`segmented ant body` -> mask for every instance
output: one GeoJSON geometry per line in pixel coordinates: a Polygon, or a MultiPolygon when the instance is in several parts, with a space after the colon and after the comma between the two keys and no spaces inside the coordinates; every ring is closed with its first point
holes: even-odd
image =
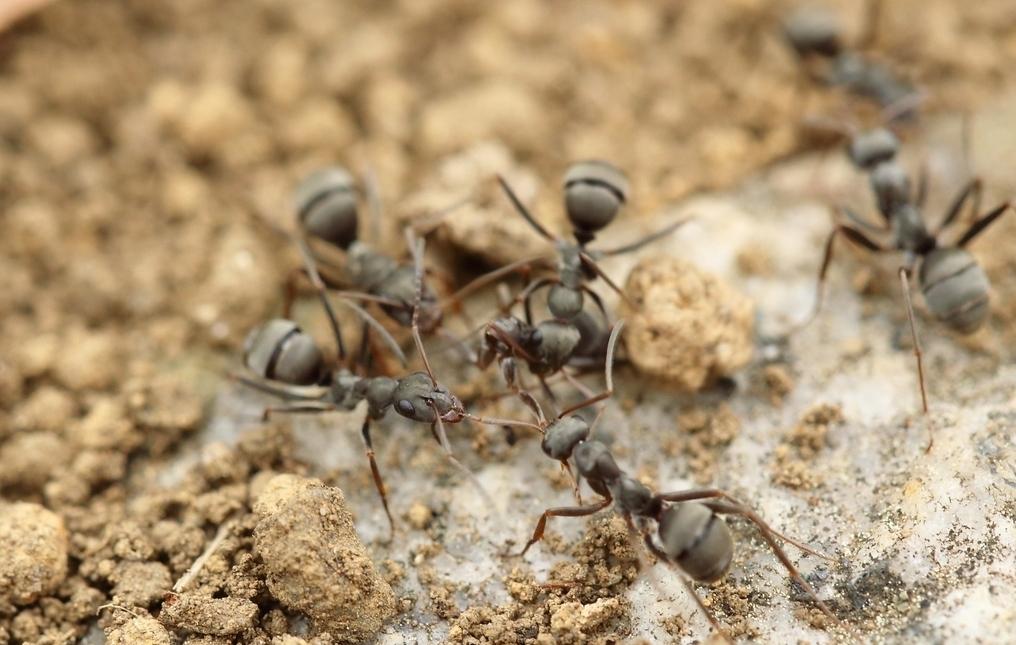
{"type": "MultiPolygon", "coordinates": [[[[258,378],[235,375],[237,380],[253,388],[286,400],[287,404],[266,408],[265,417],[275,413],[317,413],[338,410],[353,410],[361,401],[366,401],[368,410],[361,431],[375,484],[393,531],[394,521],[390,512],[383,480],[375,459],[370,431],[371,421],[383,418],[389,408],[411,421],[430,424],[432,434],[442,447],[451,462],[471,477],[471,473],[453,456],[444,426],[468,419],[484,424],[537,427],[530,423],[480,417],[467,412],[461,400],[435,379],[423,347],[416,313],[422,289],[422,273],[423,241],[417,243],[408,231],[407,237],[414,254],[414,269],[417,295],[410,321],[414,340],[426,368],[399,378],[357,375],[341,364],[329,372],[322,352],[313,339],[288,319],[273,319],[251,332],[245,345],[244,363],[258,378]]],[[[341,334],[312,256],[305,252],[303,256],[306,271],[317,290],[336,336],[341,361],[345,360],[341,334]]],[[[354,304],[346,302],[372,326],[405,365],[405,358],[394,339],[366,312],[354,304]]],[[[360,364],[366,363],[366,340],[365,336],[360,364]]]]}
{"type": "MultiPolygon", "coordinates": [[[[830,14],[824,10],[813,7],[803,7],[788,17],[784,24],[784,35],[790,46],[801,59],[807,62],[817,61],[822,63],[817,70],[812,70],[818,80],[829,86],[840,87],[853,94],[870,99],[882,106],[898,105],[917,96],[915,88],[882,64],[868,59],[843,45],[838,21],[830,14]]],[[[875,4],[869,4],[868,15],[868,34],[864,40],[871,40],[877,12],[875,4]]],[[[900,116],[910,116],[915,105],[900,116]]]]}
{"type": "Polygon", "coordinates": [[[554,236],[529,212],[504,178],[498,177],[500,185],[518,213],[544,238],[555,245],[555,257],[540,256],[519,261],[496,270],[469,283],[453,296],[455,300],[511,273],[540,264],[553,268],[552,275],[541,277],[529,284],[515,299],[524,305],[525,322],[510,316],[496,320],[486,326],[481,366],[489,364],[496,355],[506,360],[522,358],[536,375],[543,376],[559,370],[577,358],[601,361],[610,320],[602,299],[588,284],[599,276],[623,298],[623,291],[598,267],[597,258],[634,251],[673,232],[687,220],[682,220],[630,244],[607,250],[592,250],[587,246],[599,232],[614,220],[628,197],[629,185],[623,173],[611,164],[601,161],[586,161],[573,164],[568,170],[563,181],[565,210],[573,229],[574,241],[554,236]],[[531,300],[534,293],[548,287],[547,306],[553,319],[534,325],[531,300]],[[593,300],[604,323],[584,308],[587,295],[593,300]]]}
{"type": "Polygon", "coordinates": [[[547,456],[560,462],[565,470],[571,474],[571,461],[579,475],[601,499],[591,504],[549,508],[540,515],[533,533],[520,554],[524,554],[543,537],[547,522],[551,517],[580,517],[592,515],[613,504],[614,510],[624,518],[631,532],[640,536],[647,549],[658,559],[678,567],[681,580],[715,629],[726,637],[721,626],[698,596],[688,578],[697,582],[712,583],[724,578],[733,560],[734,540],[722,515],[740,516],[752,522],[793,579],[812,597],[821,609],[831,616],[830,611],[799,573],[776,540],[782,539],[813,555],[830,559],[804,545],[775,531],[755,512],[722,490],[708,489],[656,493],[621,469],[605,444],[590,438],[592,425],[574,411],[612,396],[613,391],[612,372],[615,345],[623,324],[618,321],[609,338],[605,370],[606,391],[565,410],[545,426],[541,448],[547,456]],[[658,532],[655,539],[650,528],[654,521],[658,532]]]}
{"type": "Polygon", "coordinates": [[[1011,207],[1007,201],[984,214],[980,213],[982,186],[980,179],[971,179],[960,191],[937,228],[929,232],[923,213],[927,192],[927,183],[922,172],[916,188],[912,188],[908,174],[896,157],[900,143],[890,131],[880,128],[854,134],[848,149],[849,158],[858,168],[867,173],[882,221],[881,225],[872,224],[847,207],[837,209],[852,223],[837,223],[826,242],[818,279],[815,307],[806,324],[816,316],[821,305],[825,276],[833,255],[833,244],[837,235],[842,234],[862,248],[875,253],[902,252],[903,258],[898,270],[913,338],[923,410],[928,410],[921,350],[910,295],[910,280],[916,268],[918,284],[928,308],[936,319],[958,333],[969,334],[983,326],[989,311],[989,281],[975,258],[965,247],[1011,207]],[[954,243],[943,242],[941,234],[959,220],[969,200],[972,222],[954,243]],[[881,237],[881,241],[871,239],[869,232],[881,237]]]}

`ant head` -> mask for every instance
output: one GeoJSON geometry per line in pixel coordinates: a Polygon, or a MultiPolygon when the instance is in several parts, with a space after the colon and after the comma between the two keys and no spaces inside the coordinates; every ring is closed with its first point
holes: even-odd
{"type": "Polygon", "coordinates": [[[629,188],[629,183],[624,174],[613,165],[603,161],[585,161],[573,164],[566,173],[564,180],[564,192],[566,213],[574,229],[576,237],[582,244],[592,240],[596,233],[611,223],[627,199],[629,188]]]}
{"type": "Polygon", "coordinates": [[[357,239],[358,227],[357,198],[355,180],[347,170],[341,167],[328,167],[314,172],[305,178],[296,189],[294,196],[295,205],[300,224],[310,235],[324,240],[344,250],[357,239]]]}
{"type": "Polygon", "coordinates": [[[693,501],[668,507],[659,519],[659,536],[664,551],[693,579],[700,582],[713,582],[723,578],[730,566],[733,555],[733,541],[727,524],[705,505],[693,501]]]}
{"type": "Polygon", "coordinates": [[[897,136],[889,129],[880,127],[857,134],[848,143],[848,155],[854,165],[862,169],[870,171],[881,163],[892,160],[896,155],[900,146],[900,142],[897,136]]]}
{"type": "Polygon", "coordinates": [[[784,35],[788,42],[799,56],[804,57],[815,55],[830,58],[837,56],[842,50],[840,40],[840,28],[836,17],[824,9],[813,7],[802,7],[790,15],[784,23],[784,35]]]}
{"type": "Polygon", "coordinates": [[[875,194],[880,212],[888,218],[904,204],[909,203],[911,194],[909,177],[903,167],[894,161],[888,161],[877,165],[871,173],[870,182],[872,190],[875,194]]]}
{"type": "Polygon", "coordinates": [[[588,438],[590,431],[590,426],[581,416],[572,415],[555,420],[547,426],[541,445],[544,452],[553,459],[564,461],[570,458],[575,447],[588,438]]]}
{"type": "Polygon", "coordinates": [[[309,385],[319,382],[324,372],[324,357],[313,339],[303,332],[296,323],[285,319],[272,319],[251,331],[244,344],[244,361],[248,368],[261,377],[295,385],[309,385]]]}
{"type": "Polygon", "coordinates": [[[391,395],[392,405],[398,414],[415,421],[434,423],[439,416],[442,421],[454,423],[460,421],[465,414],[465,408],[461,401],[440,384],[435,386],[426,372],[415,372],[399,380],[391,395]]]}

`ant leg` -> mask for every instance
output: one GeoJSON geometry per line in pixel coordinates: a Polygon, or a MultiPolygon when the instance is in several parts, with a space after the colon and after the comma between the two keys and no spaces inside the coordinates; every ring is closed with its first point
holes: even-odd
{"type": "Polygon", "coordinates": [[[979,208],[983,186],[981,178],[973,178],[960,191],[947,211],[943,219],[934,232],[934,236],[936,236],[950,226],[958,217],[963,210],[963,207],[968,199],[972,199],[972,211],[975,215],[979,212],[979,208]]]}
{"type": "Polygon", "coordinates": [[[394,338],[374,316],[348,298],[344,298],[341,302],[345,306],[354,311],[361,319],[366,324],[373,328],[400,362],[404,366],[408,363],[404,353],[399,345],[394,338]]]}
{"type": "Polygon", "coordinates": [[[536,418],[537,422],[541,427],[546,425],[546,419],[542,410],[535,398],[527,391],[520,387],[517,377],[516,364],[515,360],[511,357],[504,357],[499,362],[503,378],[507,385],[523,402],[533,413],[536,418]]]}
{"type": "Polygon", "coordinates": [[[337,410],[336,406],[330,403],[322,402],[308,401],[306,402],[281,406],[270,406],[265,408],[262,414],[262,421],[268,421],[275,414],[306,413],[317,413],[333,411],[337,410]]]}
{"type": "Polygon", "coordinates": [[[435,415],[435,421],[431,427],[432,433],[438,441],[445,453],[447,459],[473,483],[487,508],[493,513],[497,507],[475,474],[470,470],[455,457],[452,451],[443,422],[439,413],[433,402],[429,403],[435,415]]]}
{"type": "Polygon", "coordinates": [[[296,242],[305,267],[305,271],[316,291],[327,316],[337,343],[338,353],[340,361],[344,362],[346,358],[346,350],[339,325],[333,309],[328,299],[326,288],[319,274],[312,254],[305,241],[302,237],[297,237],[296,242]]]}
{"type": "Polygon", "coordinates": [[[522,203],[503,176],[497,174],[497,180],[501,187],[513,205],[515,209],[530,225],[535,231],[548,241],[554,242],[555,238],[529,211],[522,203]]]}
{"type": "Polygon", "coordinates": [[[963,247],[975,238],[1011,207],[1012,203],[1007,201],[976,220],[971,225],[956,244],[959,247],[963,247]]]}
{"type": "Polygon", "coordinates": [[[304,269],[300,268],[293,268],[288,273],[284,283],[284,294],[281,314],[283,318],[291,319],[292,309],[300,291],[299,286],[299,280],[300,276],[305,275],[304,269]]]}
{"type": "MultiPolygon", "coordinates": [[[[733,642],[726,631],[712,613],[706,606],[696,591],[692,582],[676,564],[670,561],[666,554],[653,543],[651,537],[647,531],[644,530],[640,532],[644,543],[647,549],[659,560],[665,563],[676,571],[677,576],[687,591],[713,628],[725,642],[733,644],[733,642]]],[[[629,530],[634,530],[631,526],[629,530]]]]}
{"type": "Polygon", "coordinates": [[[923,209],[925,204],[928,192],[928,167],[926,158],[921,164],[919,169],[915,191],[913,199],[919,208],[923,209]]]}
{"type": "Polygon", "coordinates": [[[592,269],[597,275],[630,306],[634,308],[635,306],[621,288],[599,267],[594,258],[584,251],[580,251],[579,256],[585,266],[592,269]]]}
{"type": "Polygon", "coordinates": [[[529,271],[534,264],[547,261],[547,256],[543,255],[523,259],[493,270],[472,280],[446,299],[446,303],[456,303],[461,304],[461,300],[466,296],[488,285],[516,272],[522,273],[529,271]]]}
{"type": "Polygon", "coordinates": [[[553,507],[546,510],[542,513],[537,523],[533,534],[522,551],[517,555],[520,557],[525,555],[532,546],[543,538],[547,522],[550,517],[580,517],[592,515],[602,510],[611,504],[612,499],[609,495],[598,502],[589,505],[570,507],[553,507]]]}
{"type": "Polygon", "coordinates": [[[685,224],[690,221],[694,217],[686,217],[642,238],[628,244],[611,249],[595,251],[597,254],[603,256],[611,256],[623,254],[635,251],[669,235],[685,224]]]}
{"type": "Polygon", "coordinates": [[[609,398],[613,393],[613,386],[612,373],[617,340],[624,326],[624,320],[619,320],[614,326],[609,337],[605,362],[605,380],[606,390],[579,403],[571,406],[559,413],[558,419],[570,413],[609,398]]]}
{"type": "Polygon", "coordinates": [[[365,417],[361,430],[361,434],[366,448],[366,455],[369,461],[373,479],[376,489],[380,497],[389,522],[390,530],[390,538],[394,536],[395,524],[393,517],[390,511],[386,492],[386,488],[376,461],[370,433],[370,415],[365,417]]]}
{"type": "Polygon", "coordinates": [[[288,385],[262,379],[252,378],[236,373],[228,373],[227,378],[240,383],[255,390],[287,400],[319,400],[327,394],[327,389],[320,386],[308,386],[288,385]]]}
{"type": "Polygon", "coordinates": [[[432,369],[421,338],[418,321],[420,308],[423,295],[423,277],[424,273],[423,258],[425,247],[425,241],[421,238],[417,238],[409,226],[405,230],[406,240],[412,254],[414,262],[415,293],[412,313],[411,326],[413,339],[424,365],[426,371],[433,385],[438,385],[432,369]]]}
{"type": "Polygon", "coordinates": [[[531,283],[516,297],[516,301],[520,301],[523,303],[526,321],[529,325],[533,325],[533,320],[531,304],[531,297],[536,291],[544,287],[559,283],[559,280],[550,278],[542,278],[531,283]]]}
{"type": "Polygon", "coordinates": [[[866,249],[875,252],[880,252],[885,250],[858,230],[842,224],[837,224],[827,239],[825,245],[816,285],[814,305],[809,315],[790,329],[791,334],[809,325],[817,317],[823,303],[825,282],[828,269],[832,260],[835,240],[838,234],[842,233],[852,241],[866,249]]]}
{"type": "Polygon", "coordinates": [[[765,541],[787,571],[791,578],[807,592],[819,608],[830,617],[839,622],[835,615],[827,605],[820,599],[812,586],[804,579],[777,542],[775,537],[786,538],[777,533],[754,511],[738,503],[732,504],[721,502],[709,502],[704,504],[716,513],[741,516],[753,523],[759,531],[765,541]]]}
{"type": "Polygon", "coordinates": [[[928,413],[928,407],[923,366],[922,355],[910,293],[910,286],[909,279],[911,271],[908,267],[900,267],[899,272],[899,276],[907,310],[914,348],[914,352],[917,364],[918,376],[921,395],[923,412],[928,413]]]}

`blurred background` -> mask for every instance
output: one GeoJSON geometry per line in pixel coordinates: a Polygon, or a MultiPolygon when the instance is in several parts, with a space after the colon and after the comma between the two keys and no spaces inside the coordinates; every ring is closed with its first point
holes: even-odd
{"type": "MultiPolygon", "coordinates": [[[[285,271],[295,259],[268,224],[292,227],[291,188],[305,172],[333,162],[375,171],[386,206],[395,213],[466,159],[492,159],[491,168],[511,167],[547,219],[560,217],[558,183],[569,161],[586,157],[608,158],[627,172],[634,189],[626,217],[648,217],[697,192],[725,189],[819,143],[802,124],[810,115],[865,115],[842,94],[809,82],[781,36],[781,19],[799,3],[762,1],[512,0],[364,0],[83,0],[47,2],[0,0],[0,491],[12,498],[38,500],[80,516],[92,491],[105,491],[121,501],[129,487],[128,456],[168,452],[195,427],[246,331],[278,308],[285,271]],[[123,466],[81,495],[69,491],[61,473],[89,417],[106,432],[109,403],[126,408],[135,426],[101,449],[123,466]]],[[[881,2],[870,54],[927,92],[922,116],[971,114],[1011,92],[1016,84],[1016,1],[896,0],[881,2]]],[[[867,2],[823,1],[841,19],[848,45],[865,28],[867,2]]],[[[998,288],[1013,294],[1013,254],[1006,252],[988,264],[998,288]]],[[[1016,304],[1002,298],[1003,319],[1016,318],[1016,304]]],[[[513,217],[505,203],[495,199],[488,212],[513,217]]],[[[998,227],[1012,241],[1014,222],[998,227]]]]}

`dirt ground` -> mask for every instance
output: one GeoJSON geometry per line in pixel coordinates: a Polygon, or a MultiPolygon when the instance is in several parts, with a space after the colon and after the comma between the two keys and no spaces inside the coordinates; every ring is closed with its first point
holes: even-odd
{"type": "MultiPolygon", "coordinates": [[[[333,422],[346,438],[322,437],[318,422],[260,424],[264,400],[238,392],[223,376],[238,365],[242,339],[250,328],[279,310],[284,277],[298,260],[267,223],[292,227],[291,188],[309,169],[335,162],[375,172],[392,214],[484,189],[482,212],[505,221],[515,218],[477,167],[510,172],[549,222],[560,225],[558,180],[570,160],[606,157],[628,172],[634,196],[624,215],[630,236],[667,220],[670,206],[735,191],[743,217],[714,215],[665,249],[702,268],[723,274],[757,302],[761,317],[794,319],[780,304],[805,308],[823,229],[821,209],[795,214],[796,202],[834,194],[839,170],[821,191],[791,165],[815,145],[800,126],[806,116],[856,110],[836,92],[807,83],[778,35],[790,2],[707,2],[414,0],[367,2],[60,0],[0,33],[0,499],[0,642],[251,643],[448,641],[462,643],[553,643],[706,639],[709,628],[689,604],[677,610],[638,604],[651,576],[620,521],[605,515],[548,534],[539,563],[498,558],[508,534],[518,544],[539,509],[568,500],[568,481],[531,446],[508,447],[501,433],[456,431],[455,448],[494,493],[521,477],[533,481],[522,524],[496,529],[493,518],[463,529],[462,516],[484,508],[426,435],[388,415],[400,439],[381,459],[402,531],[389,543],[356,435],[360,417],[333,422]],[[771,190],[758,231],[801,239],[782,256],[753,236],[751,204],[761,183],[771,190]],[[307,436],[349,449],[338,461],[316,459],[307,436]],[[794,280],[797,297],[778,290],[783,280],[794,280]],[[339,492],[288,474],[319,478],[339,492]],[[478,525],[495,532],[475,543],[478,525]]],[[[847,464],[860,481],[870,464],[843,456],[859,427],[925,428],[896,407],[882,416],[861,413],[864,390],[830,402],[843,363],[858,377],[885,368],[913,395],[908,353],[880,363],[867,330],[885,335],[899,317],[894,288],[854,262],[839,316],[868,324],[861,333],[830,322],[840,342],[826,346],[814,328],[780,360],[756,360],[737,379],[733,402],[714,389],[698,399],[636,376],[609,413],[619,419],[644,403],[686,431],[664,435],[641,428],[616,447],[647,483],[722,484],[767,496],[730,477],[729,467],[760,468],[745,445],[769,449],[758,485],[780,489],[764,509],[805,514],[836,486],[850,484],[826,469],[847,464]],[[797,361],[812,346],[821,351],[813,367],[797,361]]],[[[873,52],[929,93],[922,111],[956,158],[955,115],[977,114],[972,157],[995,199],[1014,189],[1009,153],[991,135],[1011,128],[1016,74],[1016,4],[1006,0],[961,4],[946,0],[885,1],[873,52]]],[[[959,564],[946,577],[917,581],[876,566],[829,583],[843,627],[831,627],[775,569],[732,579],[702,594],[735,636],[762,640],[870,638],[913,643],[931,635],[956,641],[977,607],[948,612],[945,627],[924,612],[957,585],[959,564]],[[785,622],[766,623],[770,607],[785,610],[785,622]]],[[[969,403],[973,422],[951,406],[931,426],[972,428],[989,469],[1013,486],[1011,373],[1016,319],[1016,220],[1011,217],[975,247],[994,284],[990,335],[931,341],[934,398],[969,403]]],[[[436,235],[431,261],[461,285],[488,259],[513,255],[451,225],[436,235]],[[469,262],[455,255],[466,236],[469,262]]],[[[903,457],[918,459],[919,430],[910,430],[910,447],[875,445],[888,479],[918,496],[964,448],[945,439],[943,457],[909,480],[903,457]]],[[[983,506],[1009,527],[963,557],[1012,584],[1011,535],[1016,500],[983,506]]],[[[861,30],[861,3],[834,2],[851,36],[861,30]]],[[[476,398],[497,380],[492,368],[488,381],[462,373],[462,391],[476,398]]],[[[761,546],[735,559],[735,570],[765,556],[761,546]]],[[[607,266],[620,283],[636,258],[607,266]]],[[[400,238],[388,234],[380,246],[401,254],[400,238]]],[[[488,411],[517,416],[524,412],[507,404],[488,411]]],[[[327,329],[314,318],[307,326],[323,340],[327,329]]],[[[865,536],[892,541],[869,522],[865,536]]]]}

